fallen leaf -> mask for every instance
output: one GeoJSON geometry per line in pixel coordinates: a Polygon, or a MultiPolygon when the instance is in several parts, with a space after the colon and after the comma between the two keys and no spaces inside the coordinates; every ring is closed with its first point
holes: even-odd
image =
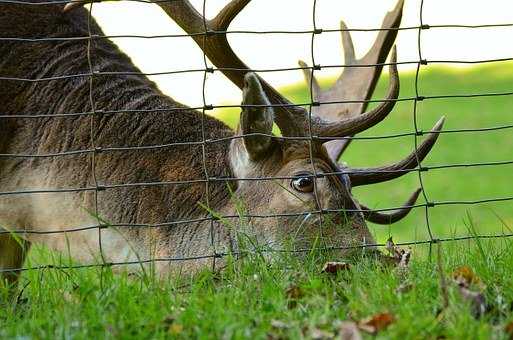
{"type": "Polygon", "coordinates": [[[183,327],[181,324],[177,323],[175,317],[171,315],[167,315],[162,321],[162,322],[168,333],[172,335],[177,335],[183,332],[183,327]]]}
{"type": "Polygon", "coordinates": [[[411,249],[406,249],[408,250],[400,250],[400,256],[399,260],[398,267],[402,268],[406,268],[408,267],[411,256],[411,249]]]}
{"type": "Polygon", "coordinates": [[[336,335],[332,333],[327,331],[321,330],[323,329],[313,328],[309,333],[309,338],[318,340],[333,339],[335,336],[336,335]]]}
{"type": "Polygon", "coordinates": [[[334,274],[340,271],[345,271],[350,270],[350,264],[345,262],[326,262],[322,270],[323,273],[329,273],[334,274]]]}
{"type": "Polygon", "coordinates": [[[299,286],[292,284],[294,285],[290,285],[286,290],[286,295],[289,299],[293,299],[296,300],[302,298],[304,295],[304,291],[299,286]]]}
{"type": "Polygon", "coordinates": [[[468,287],[473,284],[480,286],[482,288],[484,288],[480,279],[473,271],[469,266],[463,266],[454,270],[452,275],[454,280],[458,283],[464,284],[467,288],[468,287]]]}
{"type": "Polygon", "coordinates": [[[361,340],[362,336],[356,323],[352,321],[344,321],[340,324],[339,331],[339,338],[342,340],[361,340]]]}
{"type": "Polygon", "coordinates": [[[304,296],[304,292],[302,288],[296,285],[290,285],[286,290],[286,295],[288,299],[288,308],[291,309],[296,307],[298,303],[299,300],[304,296]]]}
{"type": "Polygon", "coordinates": [[[288,324],[284,322],[279,320],[274,319],[270,321],[271,328],[272,329],[267,332],[266,336],[268,340],[280,340],[288,338],[284,335],[284,334],[287,329],[291,328],[292,327],[288,324]]]}
{"type": "Polygon", "coordinates": [[[475,318],[479,318],[483,316],[487,309],[486,298],[482,292],[486,287],[469,266],[463,266],[458,268],[452,273],[453,281],[458,287],[460,294],[466,301],[470,302],[472,308],[471,312],[475,318]]]}
{"type": "Polygon", "coordinates": [[[181,324],[173,323],[168,329],[168,333],[173,335],[177,335],[181,334],[183,330],[183,326],[181,324]]]}
{"type": "Polygon", "coordinates": [[[385,329],[395,321],[395,317],[391,314],[387,312],[383,312],[385,313],[380,313],[368,318],[362,320],[358,323],[358,327],[362,330],[371,334],[376,334],[380,331],[385,329]]]}
{"type": "Polygon", "coordinates": [[[508,323],[504,328],[505,333],[508,335],[510,340],[513,340],[513,321],[512,321],[508,323]]]}
{"type": "Polygon", "coordinates": [[[411,250],[410,248],[406,249],[403,249],[395,245],[391,236],[386,242],[386,248],[389,253],[390,253],[390,257],[388,259],[392,261],[394,263],[400,268],[406,268],[408,267],[411,256],[411,250]]]}
{"type": "Polygon", "coordinates": [[[271,321],[271,327],[277,329],[286,329],[290,328],[290,326],[284,322],[279,320],[274,319],[272,320],[271,321]]]}
{"type": "Polygon", "coordinates": [[[393,241],[392,237],[391,237],[387,239],[385,246],[388,251],[392,257],[393,257],[395,253],[395,249],[396,247],[393,241]]]}

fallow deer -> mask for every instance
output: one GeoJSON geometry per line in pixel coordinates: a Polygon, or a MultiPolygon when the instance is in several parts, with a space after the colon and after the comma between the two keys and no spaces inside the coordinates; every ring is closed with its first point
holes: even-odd
{"type": "Polygon", "coordinates": [[[416,191],[401,209],[391,213],[373,211],[358,202],[351,193],[351,187],[392,180],[415,169],[432,148],[443,125],[443,117],[415,151],[398,163],[378,168],[352,169],[337,162],[353,136],[381,122],[392,110],[400,92],[395,48],[390,59],[390,82],[387,96],[375,109],[364,112],[396,36],[402,13],[402,1],[384,18],[383,27],[369,52],[361,59],[355,58],[350,34],[342,22],[342,39],[347,67],[331,89],[323,91],[304,62],[300,62],[313,93],[312,111],[293,104],[247,67],[231,49],[225,33],[231,22],[251,0],[232,0],[212,20],[207,20],[187,1],[157,2],[167,15],[191,35],[213,64],[243,91],[239,126],[234,132],[221,121],[178,103],[164,94],[134,66],[129,58],[107,39],[87,10],[74,3],[66,5],[23,1],[0,4],[0,227],[0,268],[9,280],[15,280],[30,244],[39,242],[70,255],[78,261],[115,263],[124,261],[157,260],[156,269],[160,274],[182,270],[190,272],[213,264],[218,254],[239,250],[236,235],[241,227],[261,243],[278,247],[289,240],[297,248],[309,248],[316,239],[340,249],[340,256],[350,254],[351,250],[375,242],[364,220],[388,225],[404,217],[412,208],[420,192],[416,191]],[[272,135],[273,122],[280,128],[281,136],[272,135]],[[238,211],[238,202],[244,202],[245,211],[238,211]]]}

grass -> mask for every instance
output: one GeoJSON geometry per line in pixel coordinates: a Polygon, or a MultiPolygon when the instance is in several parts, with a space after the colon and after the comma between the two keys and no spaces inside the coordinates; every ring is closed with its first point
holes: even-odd
{"type": "MultiPolygon", "coordinates": [[[[151,278],[131,277],[125,274],[113,274],[112,269],[48,270],[24,273],[21,285],[25,287],[18,303],[3,306],[0,316],[0,338],[35,339],[58,338],[89,339],[95,337],[108,339],[193,338],[215,339],[272,338],[312,338],[322,331],[325,336],[336,335],[343,320],[361,320],[380,313],[388,313],[394,320],[389,327],[378,332],[378,338],[439,338],[508,339],[504,329],[512,320],[513,284],[510,279],[513,275],[513,248],[510,240],[479,242],[481,250],[477,249],[475,242],[442,244],[442,268],[448,281],[448,307],[444,309],[435,257],[432,261],[415,257],[424,251],[420,246],[414,249],[412,262],[407,273],[399,275],[396,269],[381,267],[368,259],[353,265],[350,270],[329,274],[319,272],[324,259],[321,254],[312,254],[302,261],[295,257],[278,257],[271,263],[256,256],[232,264],[223,272],[216,274],[206,271],[191,278],[183,278],[161,282],[151,278]],[[451,272],[462,266],[470,266],[480,281],[487,303],[487,311],[481,319],[472,316],[470,303],[462,298],[451,278],[451,272]],[[403,292],[396,292],[399,286],[406,283],[410,289],[403,292]]],[[[55,260],[55,256],[40,249],[36,258],[43,263],[55,260]]]]}
{"type": "MultiPolygon", "coordinates": [[[[408,271],[402,274],[393,268],[384,268],[369,260],[353,261],[351,269],[334,274],[320,273],[326,254],[311,253],[305,258],[283,254],[275,256],[272,263],[255,255],[230,264],[226,270],[216,274],[206,271],[197,275],[160,281],[149,275],[131,276],[125,273],[113,273],[113,268],[48,269],[23,272],[15,304],[5,288],[0,290],[0,338],[33,339],[59,338],[88,339],[95,337],[103,339],[198,338],[206,339],[279,338],[313,338],[338,334],[343,320],[362,320],[380,313],[393,316],[393,322],[375,335],[363,334],[367,338],[439,338],[508,339],[511,335],[504,331],[513,321],[513,241],[509,239],[472,240],[433,245],[431,257],[428,246],[415,246],[408,271]],[[452,273],[463,266],[471,268],[480,282],[471,288],[484,294],[487,310],[481,318],[473,316],[471,303],[463,298],[452,278],[452,273]],[[401,293],[399,287],[411,287],[401,293]],[[438,261],[437,250],[441,246],[440,257],[438,261]],[[441,285],[441,276],[448,282],[441,285]]],[[[427,196],[432,202],[513,196],[513,187],[510,183],[511,165],[432,170],[422,174],[427,196]]],[[[513,95],[468,99],[429,99],[419,103],[418,118],[420,128],[427,131],[442,113],[448,117],[445,129],[477,128],[513,124],[509,109],[513,103],[513,95]]],[[[509,233],[513,223],[512,201],[499,203],[474,205],[441,205],[428,209],[430,224],[436,236],[475,235],[483,233],[509,233]]],[[[443,134],[424,165],[448,164],[511,160],[513,145],[510,128],[497,131],[443,134]]],[[[428,67],[420,76],[420,94],[426,96],[441,94],[511,92],[513,69],[509,63],[499,65],[462,70],[428,67]]],[[[343,159],[354,166],[376,165],[392,161],[408,154],[414,145],[411,137],[354,142],[343,159]]],[[[419,184],[418,174],[413,173],[393,182],[355,189],[356,196],[372,207],[398,206],[419,184]]],[[[391,234],[397,242],[427,238],[425,209],[419,208],[402,222],[390,227],[374,227],[378,240],[383,241],[391,234]]],[[[399,102],[397,108],[385,122],[362,135],[370,136],[412,132],[412,102],[399,102]]],[[[68,265],[70,260],[41,248],[37,248],[30,253],[29,265],[54,263],[68,265]]],[[[411,97],[414,92],[414,74],[401,74],[402,86],[401,97],[411,97]]],[[[297,85],[285,89],[286,95],[298,102],[307,101],[305,87],[297,85]]],[[[223,111],[217,114],[233,126],[237,112],[223,111]]],[[[384,96],[383,80],[377,89],[376,98],[384,96]]]]}

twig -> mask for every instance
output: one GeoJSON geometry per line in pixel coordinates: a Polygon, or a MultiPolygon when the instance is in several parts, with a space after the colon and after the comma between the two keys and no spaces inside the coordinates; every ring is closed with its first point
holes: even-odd
{"type": "Polygon", "coordinates": [[[437,245],[437,264],[438,272],[440,280],[440,288],[443,300],[443,304],[442,311],[449,307],[449,298],[447,282],[444,272],[443,267],[441,252],[441,248],[442,246],[440,242],[438,242],[437,245]]]}

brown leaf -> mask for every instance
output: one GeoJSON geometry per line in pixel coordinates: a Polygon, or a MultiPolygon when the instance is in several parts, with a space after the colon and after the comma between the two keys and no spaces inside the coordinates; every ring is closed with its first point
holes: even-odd
{"type": "Polygon", "coordinates": [[[341,340],[362,340],[362,336],[356,323],[352,321],[343,321],[340,326],[339,331],[339,336],[341,340]]]}
{"type": "Polygon", "coordinates": [[[510,340],[513,340],[513,321],[512,321],[508,323],[504,328],[505,333],[508,335],[510,340]]]}
{"type": "Polygon", "coordinates": [[[181,324],[173,323],[168,329],[168,333],[172,335],[177,335],[181,334],[183,330],[183,326],[181,324]]]}
{"type": "Polygon", "coordinates": [[[454,282],[458,287],[460,293],[464,300],[470,302],[472,308],[471,312],[474,317],[479,318],[483,316],[487,309],[486,303],[486,299],[482,291],[486,288],[480,279],[469,266],[463,266],[456,269],[452,274],[454,282]]]}
{"type": "Polygon", "coordinates": [[[390,254],[389,260],[394,263],[400,268],[406,268],[408,267],[411,256],[411,249],[402,249],[394,244],[392,237],[390,237],[386,242],[386,248],[390,254]]]}
{"type": "Polygon", "coordinates": [[[334,274],[340,271],[346,271],[351,269],[350,264],[345,262],[326,262],[322,270],[323,273],[329,273],[334,274]]]}
{"type": "Polygon", "coordinates": [[[384,313],[380,313],[368,318],[361,320],[358,324],[360,329],[371,334],[376,334],[380,331],[386,328],[395,321],[395,317],[391,313],[385,312],[384,313]]]}
{"type": "Polygon", "coordinates": [[[170,315],[167,315],[162,321],[162,322],[167,329],[167,332],[172,335],[178,335],[183,332],[183,327],[182,325],[175,322],[176,320],[174,316],[170,315]]]}
{"type": "Polygon", "coordinates": [[[393,241],[392,237],[390,237],[386,242],[386,248],[392,257],[393,257],[395,253],[395,249],[396,247],[394,242],[393,241]]]}
{"type": "Polygon", "coordinates": [[[296,300],[301,298],[304,296],[304,292],[302,288],[296,285],[292,284],[286,290],[286,296],[290,299],[296,300]]]}
{"type": "Polygon", "coordinates": [[[482,283],[480,279],[473,271],[469,266],[463,266],[454,270],[453,274],[452,275],[454,280],[459,284],[468,287],[473,284],[477,285],[482,286],[482,283]]]}
{"type": "Polygon", "coordinates": [[[285,292],[288,299],[288,308],[291,309],[296,307],[299,299],[300,299],[304,296],[304,292],[302,288],[298,286],[293,284],[288,287],[285,292]]]}

